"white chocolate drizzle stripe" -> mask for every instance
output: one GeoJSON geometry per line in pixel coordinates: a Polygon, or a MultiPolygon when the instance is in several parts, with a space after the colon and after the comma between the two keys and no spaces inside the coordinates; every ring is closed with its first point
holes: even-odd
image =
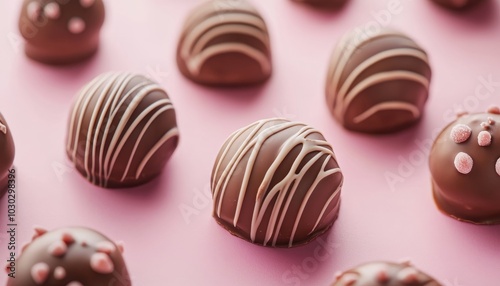
{"type": "Polygon", "coordinates": [[[151,148],[139,165],[139,166],[136,173],[136,179],[139,178],[139,177],[143,170],[146,165],[157,150],[161,148],[161,146],[168,141],[173,138],[178,136],[179,134],[178,129],[176,128],[172,128],[151,148]]]}
{"type": "MultiPolygon", "coordinates": [[[[266,34],[266,25],[262,18],[256,15],[229,13],[231,14],[225,14],[222,19],[222,21],[220,16],[215,15],[205,20],[194,28],[188,32],[187,36],[182,43],[181,50],[181,57],[185,60],[189,58],[193,47],[199,39],[209,32],[209,30],[218,27],[230,26],[230,24],[246,25],[250,27],[254,27],[260,30],[262,34],[266,34]]],[[[234,30],[233,32],[238,32],[238,30],[234,30]]]]}
{"type": "MultiPolygon", "coordinates": [[[[328,83],[331,83],[332,91],[337,92],[339,87],[338,87],[341,76],[346,66],[350,60],[352,56],[356,50],[367,42],[376,40],[381,38],[394,36],[407,37],[402,34],[395,31],[391,31],[383,32],[377,35],[368,38],[361,41],[357,44],[353,43],[356,39],[357,32],[355,31],[347,34],[345,41],[345,45],[339,47],[340,49],[337,55],[337,57],[333,57],[332,60],[337,62],[331,75],[331,79],[328,80],[328,83]]],[[[339,106],[339,97],[335,96],[330,98],[328,102],[329,106],[339,106]]]]}
{"type": "MultiPolygon", "coordinates": [[[[108,148],[107,153],[104,160],[105,174],[106,182],[110,177],[113,170],[109,168],[112,154],[114,153],[116,145],[118,144],[119,137],[123,134],[128,123],[131,118],[133,113],[146,96],[155,91],[163,91],[158,85],[153,84],[148,86],[147,86],[135,94],[131,102],[127,105],[126,109],[122,115],[121,114],[120,120],[116,129],[113,133],[112,139],[108,148]]],[[[120,106],[115,111],[115,115],[120,110],[120,106]]]]}
{"type": "MultiPolygon", "coordinates": [[[[117,102],[119,97],[114,95],[123,94],[126,87],[134,75],[130,74],[120,74],[120,80],[116,79],[115,87],[107,97],[108,101],[104,109],[101,114],[96,130],[101,130],[105,119],[107,119],[106,125],[104,128],[100,145],[99,155],[98,159],[99,163],[99,169],[98,178],[104,178],[104,169],[103,165],[104,153],[104,147],[109,133],[109,125],[110,127],[113,120],[106,116],[106,114],[112,115],[113,111],[116,107],[117,102]]],[[[126,96],[132,93],[136,90],[142,86],[138,85],[131,89],[126,96]]],[[[98,145],[98,136],[95,136],[93,144],[96,146],[98,145]]],[[[95,157],[96,155],[94,152],[91,156],[95,157]]]]}
{"type": "MultiPolygon", "coordinates": [[[[107,88],[102,91],[101,94],[106,94],[106,96],[99,97],[99,100],[103,100],[106,99],[106,102],[104,106],[102,111],[100,111],[100,107],[96,106],[94,109],[94,113],[97,112],[102,115],[107,113],[111,103],[112,97],[107,95],[116,93],[121,84],[126,85],[127,81],[126,75],[119,74],[121,75],[115,75],[117,76],[114,80],[109,83],[113,85],[113,88],[109,93],[107,88]],[[119,84],[115,84],[117,81],[119,84]]],[[[96,167],[95,162],[96,158],[95,155],[97,151],[98,143],[97,145],[97,140],[100,134],[98,133],[93,136],[92,148],[92,152],[87,156],[92,158],[92,164],[90,169],[92,170],[91,174],[95,174],[95,169],[96,167]]],[[[99,119],[96,128],[92,127],[92,130],[100,130],[104,120],[105,116],[98,116],[99,119]]],[[[92,114],[92,118],[96,118],[97,115],[92,114]]],[[[99,173],[101,173],[103,168],[99,168],[99,173]]],[[[100,145],[101,152],[104,145],[100,145]]],[[[95,175],[92,182],[95,183],[95,175]]],[[[90,137],[87,134],[87,141],[90,137]]],[[[107,134],[102,134],[103,138],[107,134]]],[[[89,127],[93,126],[92,122],[89,127]]]]}
{"type": "Polygon", "coordinates": [[[128,173],[132,161],[135,155],[137,149],[144,135],[148,129],[149,127],[159,115],[170,109],[174,109],[172,105],[168,105],[163,107],[157,111],[156,112],[148,121],[139,135],[136,142],[135,143],[125,170],[123,176],[121,180],[123,181],[128,173]]]}
{"type": "Polygon", "coordinates": [[[193,47],[191,52],[188,50],[184,50],[183,57],[186,61],[190,56],[200,54],[207,44],[216,37],[231,34],[239,34],[243,35],[250,36],[257,39],[269,50],[270,42],[267,34],[256,28],[250,26],[244,25],[235,24],[233,25],[227,25],[214,28],[203,35],[199,39],[193,47]]]}
{"type": "Polygon", "coordinates": [[[269,73],[271,69],[271,65],[270,60],[267,56],[257,49],[251,47],[247,45],[238,43],[227,43],[223,44],[218,44],[210,47],[206,49],[201,53],[189,60],[188,64],[188,68],[193,75],[198,75],[203,65],[207,59],[216,55],[225,53],[234,52],[238,52],[246,55],[253,59],[260,64],[261,68],[264,73],[269,73]]]}
{"type": "Polygon", "coordinates": [[[344,102],[340,107],[343,107],[339,112],[339,118],[343,120],[344,115],[349,106],[353,99],[363,91],[368,88],[377,84],[392,81],[400,80],[404,80],[413,81],[420,84],[428,89],[430,84],[429,80],[425,77],[417,73],[407,71],[397,70],[399,71],[384,72],[373,75],[365,79],[353,88],[347,95],[344,102]]]}
{"type": "Polygon", "coordinates": [[[384,102],[373,106],[361,114],[355,117],[353,120],[354,123],[359,123],[367,119],[377,113],[384,110],[401,110],[411,112],[414,118],[418,118],[420,115],[420,111],[415,105],[405,102],[399,102],[396,101],[392,102],[384,102]]]}
{"type": "MultiPolygon", "coordinates": [[[[127,129],[116,148],[112,157],[110,167],[111,171],[113,169],[117,159],[123,147],[127,142],[127,141],[130,136],[135,130],[140,123],[155,109],[161,106],[170,104],[170,100],[166,99],[162,99],[155,102],[142,111],[134,120],[130,126],[127,129]]],[[[142,130],[144,132],[144,126],[142,130]]]]}
{"type": "Polygon", "coordinates": [[[343,83],[339,90],[337,94],[340,100],[344,98],[349,89],[358,76],[364,72],[367,69],[373,65],[384,60],[397,57],[413,57],[418,59],[424,62],[429,65],[428,57],[424,52],[410,48],[402,48],[396,49],[388,50],[381,52],[369,58],[356,67],[349,75],[343,83]]]}

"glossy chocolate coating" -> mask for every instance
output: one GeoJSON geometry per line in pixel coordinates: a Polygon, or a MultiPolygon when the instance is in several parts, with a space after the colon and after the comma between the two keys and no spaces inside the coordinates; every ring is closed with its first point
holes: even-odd
{"type": "Polygon", "coordinates": [[[215,0],[206,2],[193,9],[186,19],[177,49],[177,65],[184,76],[200,84],[219,86],[239,86],[257,84],[267,80],[271,76],[272,68],[270,41],[266,24],[258,11],[245,0],[215,0]]]}
{"type": "Polygon", "coordinates": [[[141,75],[125,73],[107,73],[99,76],[82,88],[73,107],[70,118],[67,142],[67,154],[81,174],[94,184],[110,188],[130,187],[142,184],[159,175],[178,144],[179,133],[177,127],[175,111],[173,105],[164,89],[154,82],[141,75]]]}
{"type": "Polygon", "coordinates": [[[341,273],[337,274],[336,281],[330,286],[441,286],[441,284],[426,274],[417,269],[408,263],[374,262],[364,264],[341,273]]]}
{"type": "Polygon", "coordinates": [[[294,0],[292,1],[309,4],[313,6],[329,8],[334,8],[343,6],[348,0],[294,0]]]}
{"type": "Polygon", "coordinates": [[[131,286],[131,281],[122,254],[123,246],[115,243],[99,232],[86,228],[73,227],[60,229],[48,232],[42,229],[37,229],[33,241],[26,246],[17,261],[16,278],[9,278],[6,286],[85,286],[89,285],[96,286],[131,286]]]}
{"type": "Polygon", "coordinates": [[[340,193],[343,177],[331,147],[320,132],[306,125],[282,119],[268,119],[256,122],[233,133],[227,140],[218,154],[212,173],[211,184],[214,203],[213,215],[217,222],[232,234],[256,244],[274,247],[291,247],[307,243],[330,228],[338,215],[340,203],[340,193]]]}
{"type": "Polygon", "coordinates": [[[457,9],[462,9],[470,7],[480,2],[483,2],[483,0],[431,0],[439,4],[448,8],[457,9]]]}
{"type": "Polygon", "coordinates": [[[0,112],[0,198],[4,195],[7,189],[8,185],[8,175],[14,161],[15,153],[15,147],[13,139],[11,130],[2,114],[0,112]]]}
{"type": "Polygon", "coordinates": [[[439,209],[450,216],[459,220],[479,224],[500,224],[500,115],[495,113],[478,113],[480,114],[463,115],[444,129],[436,139],[430,153],[429,164],[431,173],[434,198],[439,209]]]}
{"type": "Polygon", "coordinates": [[[85,59],[93,55],[98,49],[100,29],[104,22],[105,14],[104,3],[100,0],[24,0],[21,9],[19,21],[19,28],[22,36],[26,39],[25,52],[28,57],[40,62],[57,65],[74,63],[85,59]]]}
{"type": "Polygon", "coordinates": [[[423,49],[409,37],[397,31],[384,30],[375,35],[368,31],[357,29],[346,35],[338,44],[332,56],[326,82],[326,97],[328,106],[334,116],[346,129],[367,133],[385,133],[399,131],[419,121],[422,115],[428,96],[431,72],[427,55],[423,49]]]}

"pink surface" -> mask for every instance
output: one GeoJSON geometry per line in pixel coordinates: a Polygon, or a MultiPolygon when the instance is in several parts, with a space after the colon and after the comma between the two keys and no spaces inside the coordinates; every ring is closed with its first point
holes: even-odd
{"type": "MultiPolygon", "coordinates": [[[[452,118],[455,108],[481,112],[491,104],[499,104],[500,88],[500,2],[491,0],[466,13],[453,13],[434,5],[429,1],[400,1],[401,13],[382,19],[376,12],[388,9],[390,3],[398,0],[353,0],[339,12],[326,13],[286,0],[253,0],[268,22],[273,42],[275,73],[268,83],[260,87],[237,90],[222,90],[197,86],[181,76],[175,65],[176,43],[186,12],[199,1],[155,0],[128,1],[108,0],[106,21],[99,54],[84,64],[63,68],[48,67],[31,61],[24,57],[18,38],[16,22],[20,1],[0,1],[0,9],[4,15],[0,21],[0,109],[10,124],[17,147],[16,161],[18,192],[18,247],[30,239],[34,224],[52,228],[74,225],[88,226],[102,231],[111,238],[125,241],[125,256],[135,286],[177,285],[329,285],[336,271],[372,260],[398,260],[407,258],[448,286],[498,286],[500,279],[500,226],[477,226],[458,222],[441,214],[433,204],[427,158],[432,138],[452,118]],[[261,118],[277,116],[303,121],[321,130],[334,147],[345,178],[340,216],[330,233],[304,247],[293,249],[273,249],[256,246],[231,236],[211,219],[211,202],[208,198],[210,174],[215,157],[225,139],[235,130],[261,118]],[[70,106],[78,89],[98,74],[111,70],[134,71],[149,74],[166,88],[176,107],[181,135],[181,143],[161,177],[142,187],[128,190],[106,190],[91,185],[71,167],[64,150],[66,127],[70,106]],[[434,71],[431,94],[424,120],[416,127],[394,135],[374,137],[344,131],[333,119],[326,108],[323,91],[328,59],[335,43],[348,29],[360,25],[372,25],[377,18],[412,35],[429,52],[434,71]],[[195,213],[186,219],[180,209],[193,208],[195,213]],[[496,83],[484,86],[489,78],[496,83]]],[[[0,259],[6,258],[6,197],[0,200],[0,259]]]]}

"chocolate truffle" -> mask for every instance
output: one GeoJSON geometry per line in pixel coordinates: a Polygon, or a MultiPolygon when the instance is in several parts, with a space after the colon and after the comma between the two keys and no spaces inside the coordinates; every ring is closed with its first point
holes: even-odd
{"type": "Polygon", "coordinates": [[[270,77],[272,69],[270,41],[266,24],[264,20],[256,9],[244,0],[216,0],[206,2],[193,9],[186,20],[178,46],[177,53],[177,63],[180,70],[186,77],[200,84],[219,86],[240,86],[261,83],[270,77]]]}
{"type": "Polygon", "coordinates": [[[110,188],[130,187],[142,184],[152,179],[160,173],[177,146],[179,134],[177,126],[175,112],[172,103],[167,94],[158,84],[141,75],[126,73],[107,73],[97,77],[81,90],[71,112],[67,141],[67,154],[81,174],[94,184],[110,188]]]}
{"type": "Polygon", "coordinates": [[[348,0],[294,0],[292,1],[309,4],[313,6],[329,8],[333,8],[340,7],[345,4],[348,0]]]}
{"type": "Polygon", "coordinates": [[[467,8],[480,2],[483,2],[483,0],[432,0],[432,1],[448,8],[455,9],[462,9],[467,8]]]}
{"type": "Polygon", "coordinates": [[[95,53],[98,47],[100,30],[105,18],[105,12],[102,0],[24,0],[19,21],[19,28],[22,36],[26,39],[25,52],[27,56],[37,61],[49,64],[68,64],[80,61],[89,57],[95,53]]]}
{"type": "Polygon", "coordinates": [[[437,137],[431,150],[429,162],[432,179],[433,192],[435,201],[439,209],[450,216],[459,220],[479,224],[500,224],[500,108],[491,108],[488,113],[471,114],[463,115],[444,129],[437,137]]]}
{"type": "Polygon", "coordinates": [[[431,71],[427,54],[417,43],[407,36],[397,31],[383,30],[379,33],[374,35],[369,31],[357,29],[342,38],[333,53],[330,64],[326,84],[326,97],[328,106],[333,115],[346,129],[367,133],[385,133],[398,131],[412,125],[420,119],[428,97],[431,71]]]}
{"type": "Polygon", "coordinates": [[[382,262],[371,262],[359,266],[336,275],[336,281],[330,286],[441,286],[441,284],[426,274],[417,269],[407,262],[400,263],[382,262]]]}
{"type": "Polygon", "coordinates": [[[9,174],[10,174],[9,170],[11,169],[14,159],[15,155],[15,148],[13,139],[11,131],[6,121],[0,112],[0,198],[4,195],[7,190],[8,186],[9,174]]]}
{"type": "Polygon", "coordinates": [[[212,173],[211,184],[214,206],[213,214],[216,221],[232,234],[255,244],[276,247],[292,247],[307,243],[330,228],[338,216],[340,201],[340,195],[343,177],[332,148],[319,131],[302,123],[292,122],[285,119],[269,119],[258,121],[233,133],[227,140],[218,154],[212,173]]]}
{"type": "MultiPolygon", "coordinates": [[[[17,262],[16,269],[16,277],[8,279],[7,286],[79,286],[87,285],[98,286],[132,286],[122,254],[124,245],[112,241],[102,234],[91,229],[74,227],[61,229],[49,232],[40,228],[35,229],[35,234],[32,242],[25,246],[17,262]]],[[[10,272],[10,265],[7,265],[7,271],[10,272]]]]}

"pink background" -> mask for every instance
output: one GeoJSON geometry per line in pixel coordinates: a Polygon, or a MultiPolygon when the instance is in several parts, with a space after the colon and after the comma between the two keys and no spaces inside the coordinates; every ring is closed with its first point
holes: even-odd
{"type": "MultiPolygon", "coordinates": [[[[482,87],[482,78],[500,82],[500,2],[489,1],[465,13],[450,12],[427,1],[392,0],[400,3],[402,12],[381,20],[412,35],[430,54],[434,72],[430,98],[424,119],[418,126],[394,135],[376,137],[351,133],[344,130],[330,116],[325,103],[323,91],[328,59],[335,44],[341,35],[354,26],[373,24],[377,17],[373,13],[387,9],[389,0],[353,0],[338,12],[323,12],[286,0],[253,0],[269,24],[273,43],[275,72],[271,80],[263,86],[237,90],[222,90],[197,86],[181,76],[175,65],[175,49],[183,20],[189,9],[200,1],[160,0],[123,1],[108,0],[106,21],[99,54],[85,64],[62,68],[46,66],[29,60],[23,55],[16,24],[20,1],[0,1],[0,9],[4,16],[0,21],[0,109],[10,124],[17,147],[15,163],[18,175],[18,246],[30,240],[33,225],[41,225],[50,229],[73,225],[93,227],[114,239],[126,242],[125,258],[135,286],[178,285],[329,285],[335,272],[372,260],[398,260],[407,258],[448,286],[497,286],[500,282],[500,226],[477,226],[458,222],[443,215],[436,209],[432,200],[427,158],[429,145],[435,133],[449,121],[455,108],[482,111],[491,104],[499,104],[500,84],[489,88],[482,87]],[[345,178],[340,216],[328,236],[297,249],[273,249],[256,246],[231,236],[211,218],[211,200],[203,196],[209,192],[209,179],[214,159],[221,145],[230,133],[258,119],[277,116],[303,121],[321,130],[334,147],[345,178]],[[93,186],[72,168],[65,154],[65,135],[69,109],[79,88],[98,74],[111,70],[142,72],[156,78],[167,90],[176,107],[181,135],[181,143],[161,177],[142,187],[128,190],[107,190],[93,186]],[[180,208],[192,208],[197,212],[185,219],[180,208]],[[386,179],[388,173],[401,179],[391,185],[386,179]]],[[[2,230],[6,224],[6,197],[0,201],[0,223],[2,230]]],[[[6,233],[1,231],[0,258],[6,257],[6,233]]]]}

